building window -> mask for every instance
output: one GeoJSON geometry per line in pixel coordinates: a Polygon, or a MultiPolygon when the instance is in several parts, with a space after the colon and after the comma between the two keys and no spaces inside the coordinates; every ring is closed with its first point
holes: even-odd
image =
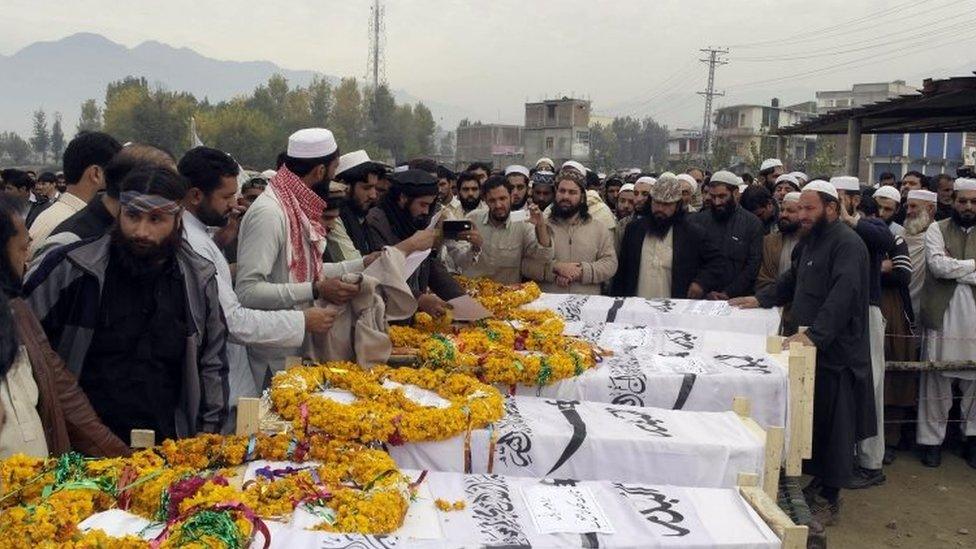
{"type": "Polygon", "coordinates": [[[951,160],[960,160],[963,158],[962,141],[963,134],[959,133],[949,133],[947,136],[947,142],[945,158],[951,160]]]}
{"type": "Polygon", "coordinates": [[[552,137],[546,137],[545,142],[545,146],[546,150],[552,150],[554,145],[554,138],[552,137]]]}
{"type": "Polygon", "coordinates": [[[874,163],[873,168],[873,174],[876,181],[880,179],[880,174],[887,172],[894,174],[895,178],[901,180],[903,167],[901,163],[874,163]]]}
{"type": "Polygon", "coordinates": [[[874,156],[901,156],[903,152],[904,134],[877,134],[875,140],[875,145],[874,156]]]}
{"type": "Polygon", "coordinates": [[[945,147],[945,142],[946,134],[942,133],[931,133],[926,135],[926,157],[940,159],[944,157],[945,147]]]}
{"type": "Polygon", "coordinates": [[[914,133],[909,135],[909,152],[908,154],[910,158],[923,158],[923,147],[925,138],[925,134],[914,133]]]}
{"type": "Polygon", "coordinates": [[[736,127],[744,127],[745,125],[745,115],[744,113],[740,113],[736,127]]]}
{"type": "Polygon", "coordinates": [[[589,139],[589,132],[587,131],[577,131],[576,134],[577,141],[583,143],[587,143],[589,139]]]}
{"type": "Polygon", "coordinates": [[[547,108],[547,119],[552,120],[556,119],[556,106],[555,104],[551,104],[546,106],[547,108]]]}

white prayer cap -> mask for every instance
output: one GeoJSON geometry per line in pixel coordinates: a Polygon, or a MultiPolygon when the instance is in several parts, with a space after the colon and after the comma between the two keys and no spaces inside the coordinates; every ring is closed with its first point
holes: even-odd
{"type": "Polygon", "coordinates": [[[288,138],[287,155],[293,158],[319,158],[327,156],[335,152],[339,148],[333,134],[330,130],[323,128],[307,128],[296,131],[288,138]]]}
{"type": "Polygon", "coordinates": [[[527,178],[531,177],[530,176],[529,171],[525,166],[519,165],[510,165],[504,169],[504,175],[507,176],[514,173],[523,175],[527,178]]]}
{"type": "Polygon", "coordinates": [[[393,171],[395,173],[400,173],[405,172],[409,169],[409,165],[405,164],[404,165],[396,166],[393,171]]]}
{"type": "Polygon", "coordinates": [[[269,180],[276,176],[277,173],[276,170],[270,169],[266,169],[268,170],[265,170],[260,174],[262,178],[269,180]]]}
{"type": "Polygon", "coordinates": [[[783,167],[781,160],[776,158],[769,158],[762,161],[760,168],[760,172],[763,172],[767,170],[772,169],[776,167],[783,167]]]}
{"type": "Polygon", "coordinates": [[[809,180],[809,177],[803,172],[797,171],[793,171],[795,172],[790,172],[789,176],[790,175],[797,179],[798,181],[802,179],[805,182],[809,180]]]}
{"type": "Polygon", "coordinates": [[[581,163],[574,160],[570,160],[562,163],[561,169],[572,168],[579,172],[580,174],[585,176],[587,171],[585,167],[581,163]]]}
{"type": "Polygon", "coordinates": [[[666,177],[669,177],[676,178],[676,176],[673,172],[667,171],[665,171],[658,176],[658,179],[662,179],[666,177]]]}
{"type": "Polygon", "coordinates": [[[837,191],[852,191],[856,192],[860,190],[860,183],[857,177],[851,176],[834,176],[836,177],[831,177],[829,183],[834,186],[837,191]]]}
{"type": "MultiPolygon", "coordinates": [[[[915,199],[929,202],[936,203],[937,201],[937,193],[927,190],[911,190],[908,192],[907,199],[911,200],[915,199]]],[[[887,186],[881,188],[892,188],[894,187],[888,186],[887,186]]]]}
{"type": "Polygon", "coordinates": [[[954,183],[953,190],[956,191],[976,191],[976,179],[970,178],[957,178],[954,183]]]}
{"type": "Polygon", "coordinates": [[[720,170],[711,175],[710,181],[711,184],[718,183],[736,187],[742,183],[742,180],[732,172],[725,170],[720,170]]]}
{"type": "Polygon", "coordinates": [[[549,158],[547,157],[543,157],[539,159],[538,159],[535,165],[538,168],[540,164],[544,163],[548,163],[549,165],[554,167],[555,165],[553,161],[549,158]]]}
{"type": "Polygon", "coordinates": [[[872,194],[873,198],[884,198],[892,200],[896,202],[896,203],[900,203],[901,199],[901,195],[899,191],[892,186],[888,185],[881,187],[872,194]]]}
{"type": "Polygon", "coordinates": [[[793,191],[786,194],[783,199],[783,202],[798,202],[800,199],[801,193],[797,191],[793,191]]]}
{"type": "Polygon", "coordinates": [[[606,178],[606,174],[602,172],[598,172],[597,174],[598,178],[602,180],[606,178]]]}
{"type": "Polygon", "coordinates": [[[625,183],[620,187],[619,192],[634,191],[635,185],[632,183],[625,183]]]}
{"type": "Polygon", "coordinates": [[[775,185],[779,185],[781,183],[788,183],[792,184],[795,188],[799,189],[799,182],[794,175],[790,174],[782,174],[775,179],[775,185]]]}
{"type": "Polygon", "coordinates": [[[657,181],[654,177],[648,176],[642,176],[636,180],[635,184],[647,184],[651,186],[655,185],[657,181]]]}
{"type": "Polygon", "coordinates": [[[627,173],[630,175],[633,175],[641,173],[643,171],[639,168],[632,168],[628,170],[627,169],[627,173]]]}
{"type": "Polygon", "coordinates": [[[684,181],[691,184],[693,188],[697,188],[698,183],[694,178],[688,174],[685,173],[677,175],[677,180],[684,181]]]}
{"type": "Polygon", "coordinates": [[[840,198],[839,197],[836,187],[832,184],[822,180],[813,180],[803,187],[802,192],[813,191],[824,193],[836,199],[840,198]]]}
{"type": "Polygon", "coordinates": [[[357,150],[341,155],[339,158],[338,166],[335,175],[337,176],[353,168],[366,164],[373,164],[377,166],[383,166],[380,164],[372,161],[365,150],[357,150]]]}

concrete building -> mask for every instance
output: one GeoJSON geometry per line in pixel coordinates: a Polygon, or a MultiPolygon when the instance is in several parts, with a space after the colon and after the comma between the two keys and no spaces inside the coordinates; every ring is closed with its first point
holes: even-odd
{"type": "Polygon", "coordinates": [[[457,168],[462,169],[472,162],[490,162],[494,168],[502,168],[511,164],[523,163],[523,127],[518,125],[492,124],[484,124],[480,122],[476,122],[458,126],[456,133],[455,164],[457,168]]]}
{"type": "Polygon", "coordinates": [[[777,156],[789,165],[800,165],[807,159],[813,157],[816,151],[816,138],[811,136],[797,136],[781,137],[769,134],[774,130],[811,118],[816,114],[816,106],[812,101],[784,107],[779,107],[779,100],[774,98],[769,106],[752,104],[735,105],[719,108],[716,112],[714,135],[717,142],[721,141],[731,148],[732,166],[740,166],[748,162],[753,146],[763,156],[777,156]]]}
{"type": "MultiPolygon", "coordinates": [[[[929,175],[944,173],[954,174],[956,169],[965,163],[964,157],[969,148],[976,147],[976,135],[969,133],[914,133],[910,134],[877,134],[863,135],[861,139],[862,155],[858,163],[858,176],[863,182],[877,183],[882,173],[889,172],[900,178],[909,171],[917,171],[929,175]]],[[[837,110],[860,107],[907,95],[915,95],[918,91],[915,87],[909,86],[902,80],[889,82],[855,84],[848,90],[820,91],[816,93],[818,115],[837,110]]],[[[839,165],[843,165],[843,157],[847,141],[846,135],[824,136],[834,142],[839,165]]]]}
{"type": "Polygon", "coordinates": [[[590,135],[589,130],[591,106],[590,101],[565,97],[559,99],[549,99],[539,102],[525,104],[524,155],[527,163],[531,164],[541,157],[549,157],[559,164],[570,159],[585,162],[589,160],[590,150],[590,135]]]}
{"type": "Polygon", "coordinates": [[[667,144],[669,161],[675,161],[699,157],[702,150],[702,133],[700,129],[687,129],[677,128],[668,132],[668,139],[667,144]]]}

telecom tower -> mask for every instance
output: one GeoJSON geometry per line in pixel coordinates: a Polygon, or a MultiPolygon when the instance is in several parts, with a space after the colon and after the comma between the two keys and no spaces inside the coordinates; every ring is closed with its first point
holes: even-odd
{"type": "Polygon", "coordinates": [[[385,62],[384,58],[385,42],[384,6],[381,5],[379,0],[374,0],[371,9],[369,27],[369,51],[367,69],[367,79],[373,91],[385,82],[385,62]]]}
{"type": "Polygon", "coordinates": [[[715,66],[727,64],[729,62],[719,57],[719,55],[728,54],[729,49],[709,48],[699,50],[709,56],[699,60],[709,65],[708,78],[706,90],[697,93],[705,97],[705,101],[702,130],[702,138],[703,154],[706,159],[710,159],[712,140],[712,112],[713,97],[718,96],[724,96],[724,93],[716,92],[714,86],[715,66]]]}

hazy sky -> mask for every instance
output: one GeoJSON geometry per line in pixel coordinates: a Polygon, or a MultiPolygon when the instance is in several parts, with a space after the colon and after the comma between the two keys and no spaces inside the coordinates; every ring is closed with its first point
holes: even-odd
{"type": "MultiPolygon", "coordinates": [[[[693,92],[703,89],[707,73],[697,49],[710,45],[731,47],[730,63],[717,71],[717,88],[729,92],[717,105],[767,101],[777,95],[785,104],[814,99],[814,90],[844,88],[852,83],[902,79],[919,86],[924,75],[942,76],[976,68],[976,0],[600,0],[504,0],[482,1],[386,0],[386,78],[392,87],[401,88],[418,97],[455,105],[486,121],[522,123],[524,100],[560,95],[590,96],[596,113],[610,115],[651,114],[675,127],[701,124],[702,99],[693,92]]],[[[4,23],[0,39],[0,53],[8,55],[33,41],[57,39],[79,31],[94,32],[131,47],[149,38],[223,60],[271,60],[287,68],[316,70],[340,76],[361,76],[365,73],[370,0],[296,0],[280,2],[244,0],[91,1],[0,0],[4,23]]]]}

